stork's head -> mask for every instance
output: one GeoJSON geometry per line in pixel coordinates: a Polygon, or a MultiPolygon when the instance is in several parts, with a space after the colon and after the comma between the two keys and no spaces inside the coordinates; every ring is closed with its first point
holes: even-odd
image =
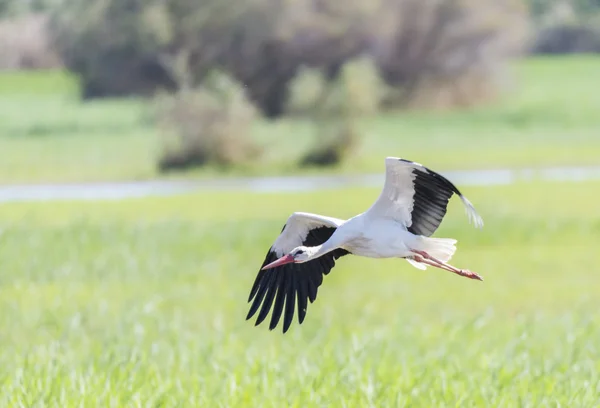
{"type": "Polygon", "coordinates": [[[299,246],[299,247],[293,249],[289,254],[293,258],[295,263],[300,263],[307,262],[311,257],[314,251],[307,247],[303,246],[299,246]]]}
{"type": "Polygon", "coordinates": [[[307,247],[303,246],[300,246],[295,248],[287,254],[283,256],[275,261],[263,267],[262,270],[270,269],[276,267],[284,265],[290,263],[302,263],[306,262],[311,259],[314,251],[307,247]]]}

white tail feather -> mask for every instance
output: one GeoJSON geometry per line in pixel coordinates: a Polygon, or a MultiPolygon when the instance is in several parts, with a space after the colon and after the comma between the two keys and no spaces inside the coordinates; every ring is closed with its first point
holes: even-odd
{"type": "Polygon", "coordinates": [[[457,240],[449,238],[440,238],[422,237],[422,241],[421,246],[422,250],[426,252],[433,257],[443,262],[447,262],[451,259],[454,254],[456,250],[456,246],[457,240]]]}
{"type": "MultiPolygon", "coordinates": [[[[447,263],[455,253],[457,240],[449,238],[435,238],[419,236],[415,250],[423,251],[440,261],[447,263]]],[[[406,260],[418,269],[425,269],[427,265],[410,259],[406,260]]]]}

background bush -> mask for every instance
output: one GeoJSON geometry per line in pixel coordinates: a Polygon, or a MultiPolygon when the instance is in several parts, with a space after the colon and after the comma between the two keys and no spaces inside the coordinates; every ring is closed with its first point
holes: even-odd
{"type": "Polygon", "coordinates": [[[600,53],[600,0],[575,0],[571,1],[545,0],[532,0],[531,15],[536,30],[535,35],[531,43],[530,52],[534,54],[560,54],[583,53],[600,53]]]}
{"type": "Polygon", "coordinates": [[[298,70],[297,76],[290,82],[288,93],[289,91],[289,96],[286,102],[286,114],[290,116],[309,116],[316,114],[316,105],[320,98],[324,97],[328,83],[324,77],[323,73],[319,70],[313,68],[303,67],[298,70]]]}
{"type": "Polygon", "coordinates": [[[164,171],[181,169],[208,164],[224,167],[249,161],[258,157],[260,149],[251,139],[252,123],[255,117],[255,111],[251,103],[247,100],[242,87],[226,75],[214,72],[203,86],[195,88],[184,88],[172,94],[159,95],[156,100],[156,119],[162,130],[165,137],[165,147],[159,162],[159,170],[164,171]]]}

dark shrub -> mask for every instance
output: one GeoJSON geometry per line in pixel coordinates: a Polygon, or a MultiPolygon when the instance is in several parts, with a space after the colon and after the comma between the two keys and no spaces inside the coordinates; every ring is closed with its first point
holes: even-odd
{"type": "Polygon", "coordinates": [[[565,23],[545,28],[540,30],[532,47],[532,53],[537,54],[557,54],[580,53],[600,53],[600,27],[593,25],[570,23],[565,23]]]}
{"type": "Polygon", "coordinates": [[[317,166],[330,166],[338,164],[349,158],[357,149],[359,144],[360,136],[356,129],[355,121],[347,120],[334,119],[328,122],[323,122],[319,123],[317,131],[318,135],[316,144],[300,159],[300,167],[317,166]]]}

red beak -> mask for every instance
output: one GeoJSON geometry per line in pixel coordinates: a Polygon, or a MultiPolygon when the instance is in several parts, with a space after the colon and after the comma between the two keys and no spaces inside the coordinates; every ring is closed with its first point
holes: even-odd
{"type": "Polygon", "coordinates": [[[288,254],[283,256],[275,261],[269,264],[264,266],[261,270],[264,270],[269,269],[283,265],[294,262],[294,257],[288,254]]]}

